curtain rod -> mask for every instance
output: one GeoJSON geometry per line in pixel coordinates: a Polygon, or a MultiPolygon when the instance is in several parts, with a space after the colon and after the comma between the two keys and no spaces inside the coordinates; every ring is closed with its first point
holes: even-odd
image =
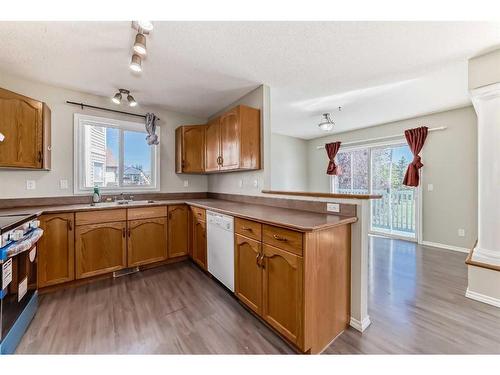
{"type": "MultiPolygon", "coordinates": [[[[360,140],[356,141],[344,142],[341,143],[341,146],[349,145],[366,143],[376,141],[380,141],[399,137],[404,138],[404,134],[393,134],[395,135],[391,135],[382,137],[377,137],[369,139],[360,140]]],[[[445,130],[448,128],[445,126],[441,126],[443,127],[430,128],[429,127],[428,132],[439,131],[445,130]]],[[[315,147],[319,150],[320,149],[324,149],[325,145],[321,145],[323,146],[319,146],[315,147]]]]}
{"type": "MultiPolygon", "coordinates": [[[[77,105],[81,107],[83,111],[84,107],[101,110],[106,111],[123,114],[137,117],[146,118],[146,116],[144,115],[133,113],[122,111],[95,106],[82,103],[79,103],[70,101],[66,101],[67,104],[77,105]]],[[[159,117],[158,120],[160,120],[159,117]]]]}

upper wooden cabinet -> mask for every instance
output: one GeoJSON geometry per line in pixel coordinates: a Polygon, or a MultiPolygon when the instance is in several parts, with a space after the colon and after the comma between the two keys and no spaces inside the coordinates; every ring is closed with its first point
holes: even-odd
{"type": "MultiPolygon", "coordinates": [[[[196,126],[182,126],[176,130],[176,173],[209,173],[244,170],[255,170],[261,168],[260,110],[242,105],[240,105],[211,120],[206,125],[196,126]],[[193,131],[192,127],[197,128],[199,133],[204,132],[204,142],[194,141],[188,142],[185,135],[186,131],[193,131]],[[204,164],[200,171],[198,162],[202,159],[204,164]],[[192,146],[196,149],[189,150],[192,146]]],[[[196,139],[194,133],[191,138],[196,139]]]]}
{"type": "Polygon", "coordinates": [[[50,169],[51,159],[51,142],[50,138],[51,118],[51,114],[50,110],[46,104],[41,102],[12,92],[4,89],[0,89],[0,131],[5,137],[4,141],[0,143],[0,167],[11,168],[50,169]]]}
{"type": "Polygon", "coordinates": [[[74,265],[75,260],[74,257],[74,213],[61,213],[44,215],[40,219],[41,227],[44,231],[44,234],[38,243],[38,287],[40,288],[74,280],[75,276],[74,265]]]}
{"type": "Polygon", "coordinates": [[[205,125],[191,125],[189,126],[182,126],[176,129],[176,173],[204,173],[205,165],[205,125]]]}

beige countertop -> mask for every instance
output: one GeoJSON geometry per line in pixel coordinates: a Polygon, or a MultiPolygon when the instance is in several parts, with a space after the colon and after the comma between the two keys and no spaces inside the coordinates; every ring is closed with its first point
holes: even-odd
{"type": "Polygon", "coordinates": [[[72,212],[113,209],[120,209],[179,204],[186,204],[237,217],[249,219],[302,231],[309,231],[338,226],[356,222],[357,217],[347,217],[283,208],[216,199],[185,199],[181,200],[155,200],[152,204],[147,201],[136,201],[120,205],[114,202],[106,203],[99,203],[94,206],[87,204],[42,206],[34,207],[24,207],[0,210],[0,215],[31,214],[35,213],[39,215],[49,213],[72,212]]]}

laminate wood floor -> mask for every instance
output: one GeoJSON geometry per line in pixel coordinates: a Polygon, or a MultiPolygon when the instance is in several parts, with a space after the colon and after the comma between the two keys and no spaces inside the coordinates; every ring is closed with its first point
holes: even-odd
{"type": "MultiPolygon", "coordinates": [[[[284,354],[293,352],[281,339],[246,310],[216,282],[189,262],[183,262],[115,279],[103,280],[92,284],[41,296],[39,310],[18,348],[17,353],[32,353],[125,354],[129,353],[200,354],[284,354]]],[[[362,334],[349,327],[325,352],[330,354],[373,353],[500,353],[500,309],[464,297],[467,281],[465,254],[419,246],[409,242],[372,237],[370,245],[369,290],[369,309],[372,325],[362,334]]]]}

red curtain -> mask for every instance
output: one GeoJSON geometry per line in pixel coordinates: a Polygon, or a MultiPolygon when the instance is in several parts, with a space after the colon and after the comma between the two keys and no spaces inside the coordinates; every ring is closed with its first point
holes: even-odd
{"type": "Polygon", "coordinates": [[[422,127],[405,130],[405,137],[410,148],[414,156],[413,160],[408,166],[403,182],[404,185],[409,186],[419,186],[419,169],[423,167],[419,153],[422,149],[429,129],[425,126],[422,127]]]}
{"type": "Polygon", "coordinates": [[[325,144],[325,149],[326,149],[329,160],[328,168],[326,173],[329,175],[339,175],[340,173],[340,168],[335,164],[335,160],[334,160],[340,147],[341,143],[339,140],[338,142],[328,143],[330,144],[325,144]]]}

